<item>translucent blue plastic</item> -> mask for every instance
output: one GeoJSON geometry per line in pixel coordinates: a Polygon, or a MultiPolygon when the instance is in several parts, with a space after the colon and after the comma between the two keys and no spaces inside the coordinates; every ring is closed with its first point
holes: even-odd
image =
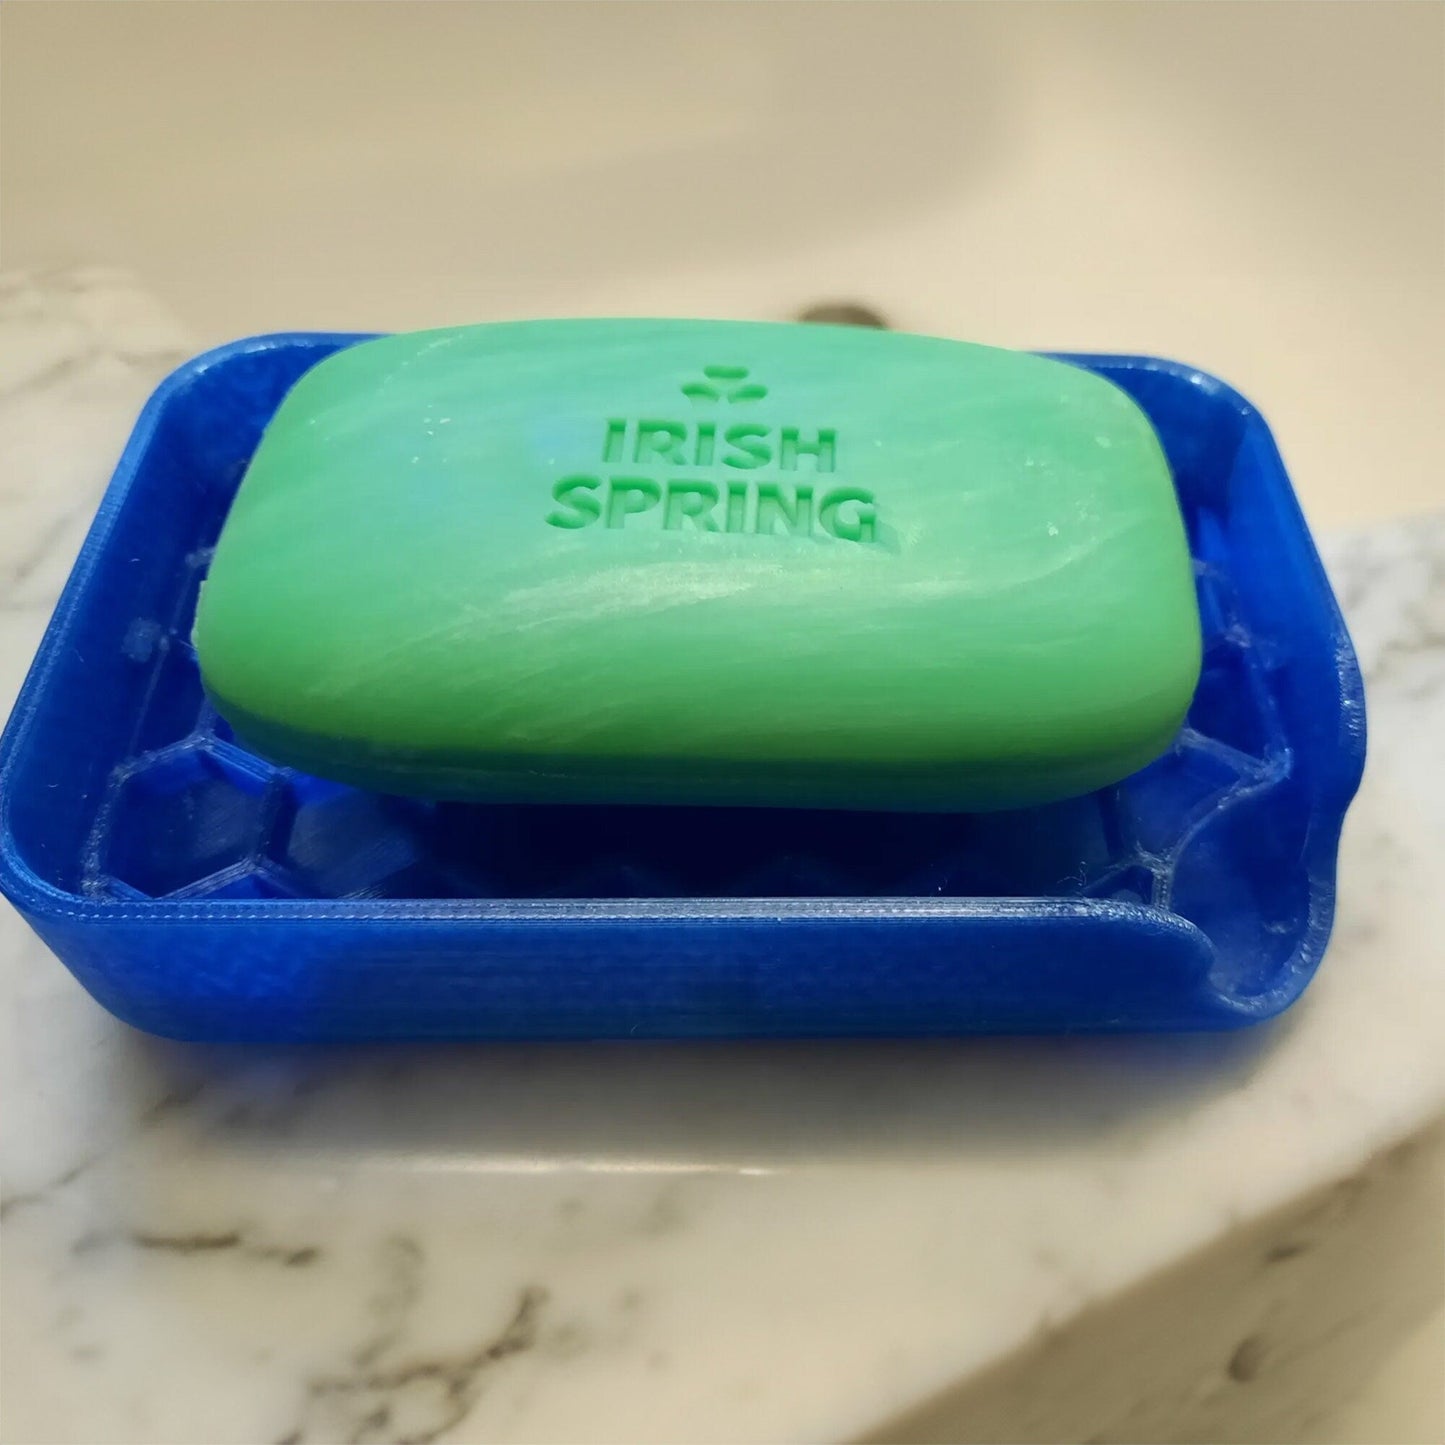
{"type": "Polygon", "coordinates": [[[1171,752],[1120,785],[1078,800],[1009,814],[943,815],[660,808],[480,807],[373,796],[278,768],[240,749],[204,702],[188,640],[197,589],[232,496],[266,421],[301,372],[357,337],[299,334],[243,340],[191,361],[160,386],[138,422],[0,744],[0,887],[101,1004],[140,1029],[210,1040],[821,1035],[1226,1028],[1273,1016],[1297,997],[1318,964],[1331,927],[1337,836],[1364,763],[1362,682],[1347,634],[1267,426],[1250,405],[1220,381],[1175,363],[1143,358],[1068,356],[1132,393],[1158,428],[1174,470],[1195,559],[1207,651],[1194,707],[1171,752]]]}

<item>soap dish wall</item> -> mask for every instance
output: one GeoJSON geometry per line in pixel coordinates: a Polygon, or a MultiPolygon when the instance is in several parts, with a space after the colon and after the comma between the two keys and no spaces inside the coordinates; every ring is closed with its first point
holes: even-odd
{"type": "Polygon", "coordinates": [[[321,358],[364,337],[291,333],[236,342],[189,362],[162,384],[140,416],[0,745],[0,887],[99,1001],[141,1029],[203,1039],[475,1038],[942,1033],[1229,1027],[1277,1014],[1307,983],[1329,937],[1339,828],[1363,767],[1364,725],[1360,677],[1346,632],[1266,423],[1234,390],[1195,369],[1148,357],[1066,356],[1129,391],[1151,417],[1172,463],[1194,559],[1205,645],[1201,680],[1185,726],[1167,755],[1118,785],[1066,803],[981,816],[680,808],[517,807],[434,804],[365,793],[275,766],[245,751],[204,699],[189,638],[197,595],[221,524],[263,428],[294,381],[321,358]]]}

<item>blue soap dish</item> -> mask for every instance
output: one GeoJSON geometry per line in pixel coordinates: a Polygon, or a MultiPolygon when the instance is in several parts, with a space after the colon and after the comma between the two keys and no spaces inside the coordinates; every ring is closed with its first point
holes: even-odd
{"type": "Polygon", "coordinates": [[[1266,423],[1234,390],[1192,368],[1151,358],[1064,355],[1127,390],[1153,419],[1172,464],[1195,559],[1205,646],[1203,673],[1187,722],[1168,755],[1116,786],[1063,804],[991,815],[923,815],[683,808],[513,807],[438,804],[368,794],[277,767],[243,750],[203,698],[189,636],[198,587],[235,490],[267,420],[301,373],[359,336],[288,334],[238,341],[188,362],[160,386],[140,416],[0,743],[0,888],[101,1004],[139,1029],[209,1040],[880,1035],[1227,1028],[1271,1017],[1299,996],[1320,960],[1331,926],[1339,829],[1362,772],[1365,733],[1361,681],[1348,636],[1266,423]]]}

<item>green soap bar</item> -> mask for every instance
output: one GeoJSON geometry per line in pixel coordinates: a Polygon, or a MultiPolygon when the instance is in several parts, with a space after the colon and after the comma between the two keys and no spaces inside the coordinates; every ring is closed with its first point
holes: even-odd
{"type": "Polygon", "coordinates": [[[1093,373],[1033,355],[927,337],[836,327],[687,321],[587,320],[481,325],[377,339],[336,353],[301,378],[270,423],[226,521],[200,605],[194,634],[206,691],[244,743],[279,762],[378,791],[444,798],[544,802],[629,802],[974,811],[1086,793],[1136,770],[1170,745],[1197,684],[1201,646],[1190,558],[1170,472],[1150,423],[1131,398],[1093,373]]]}

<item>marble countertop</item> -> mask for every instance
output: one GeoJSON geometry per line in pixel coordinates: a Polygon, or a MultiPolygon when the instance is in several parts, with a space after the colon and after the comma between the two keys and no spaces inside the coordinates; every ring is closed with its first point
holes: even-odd
{"type": "MultiPolygon", "coordinates": [[[[929,1042],[366,1049],[206,1049],[143,1037],[108,1018],[7,908],[0,912],[3,1438],[15,1441],[259,1442],[553,1440],[817,1440],[945,1432],[949,1408],[1007,1422],[1008,1362],[1027,1379],[1034,1358],[1177,1333],[1178,1377],[1156,1407],[1231,1439],[1245,1388],[1294,1379],[1274,1417],[1282,1439],[1332,1388],[1322,1374],[1302,1388],[1299,1359],[1329,1359],[1330,1340],[1387,1342],[1431,1306],[1442,1280],[1402,1258],[1419,1296],[1390,1306],[1340,1296],[1281,1333],[1316,1242],[1341,1237],[1380,1178],[1430,1154],[1445,1107],[1445,969],[1436,914],[1445,820],[1445,518],[1434,516],[1329,538],[1328,559],[1367,672],[1372,742],[1365,783],[1345,829],[1337,932],[1317,982],[1278,1023],[1230,1036],[929,1042]],[[1237,1266],[1249,1278],[1214,1305],[1180,1303],[1237,1266]]],[[[94,269],[0,283],[0,712],[8,708],[136,407],[189,343],[155,303],[118,273],[94,269]]],[[[1147,1438],[1150,1417],[1121,1418],[1118,1388],[1092,1396],[1086,1379],[1057,1389],[1097,1438],[1147,1438]]],[[[1384,1270],[1395,1229],[1378,1227],[1327,1271],[1343,1280],[1361,1248],[1384,1270]]]]}

